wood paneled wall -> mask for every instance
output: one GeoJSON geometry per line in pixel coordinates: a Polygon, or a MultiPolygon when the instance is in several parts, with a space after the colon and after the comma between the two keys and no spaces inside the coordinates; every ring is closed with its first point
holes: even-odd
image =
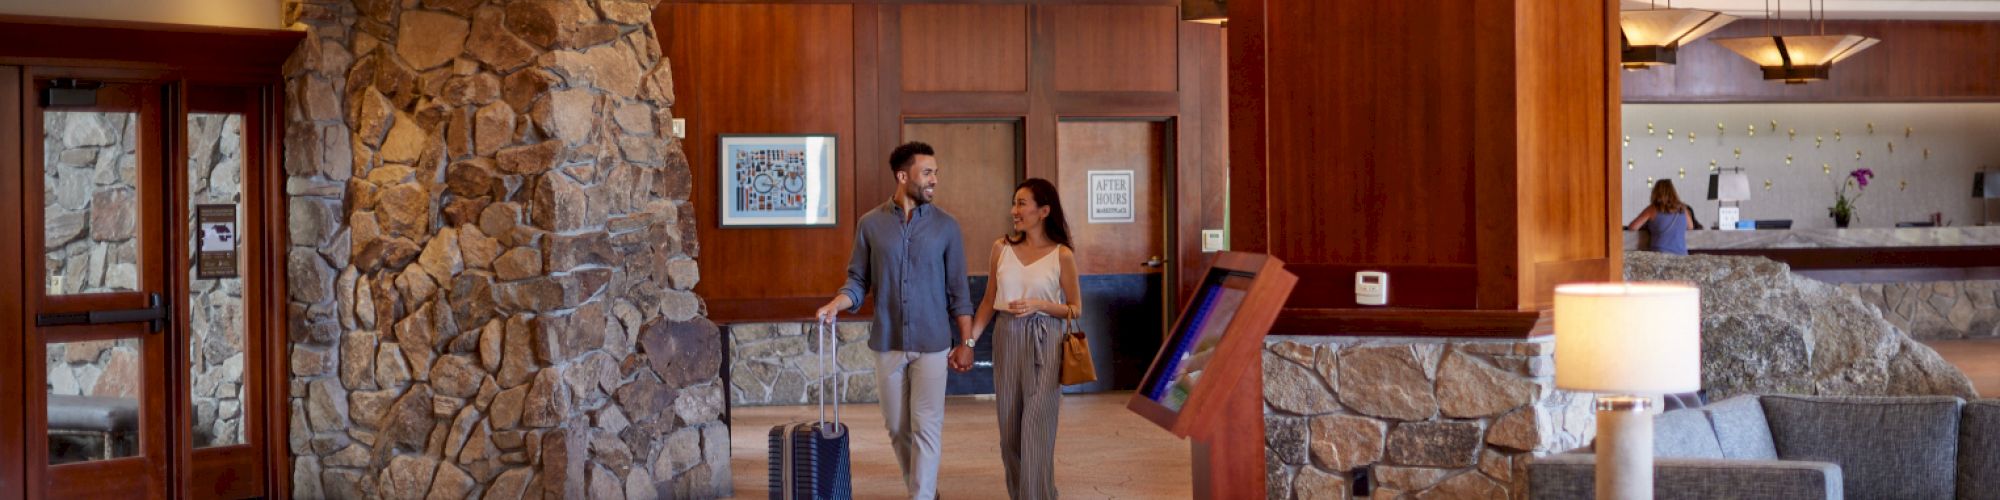
{"type": "Polygon", "coordinates": [[[915,92],[939,91],[982,92],[1025,92],[1028,88],[1028,5],[939,4],[935,5],[909,5],[901,8],[901,72],[904,90],[915,92]]]}
{"type": "MultiPolygon", "coordinates": [[[[855,217],[888,199],[896,182],[885,164],[888,151],[908,138],[906,122],[930,120],[1003,120],[1018,124],[1021,176],[1059,179],[1058,122],[1099,119],[1150,120],[1175,147],[1159,149],[1172,163],[1179,210],[1174,245],[1181,257],[1166,256],[1187,275],[1206,267],[1198,242],[1200,227],[1220,227],[1220,200],[1226,130],[1210,123],[1222,118],[1222,29],[1179,22],[1175,0],[1066,0],[925,2],[873,0],[753,3],[734,0],[663,3],[654,19],[675,76],[675,116],[688,120],[687,155],[696,172],[693,202],[698,210],[703,279],[697,289],[718,321],[770,320],[806,317],[841,285],[855,217]],[[715,138],[717,133],[799,133],[832,131],[840,139],[840,225],[832,229],[723,230],[715,225],[715,138]]],[[[1071,201],[1072,225],[1080,224],[1082,200],[1071,201]]]]}
{"type": "MultiPolygon", "coordinates": [[[[1798,86],[1762,80],[1758,66],[1713,42],[1715,38],[1766,35],[1768,27],[1763,21],[1742,19],[1679,50],[1677,65],[1624,73],[1623,94],[1625,102],[1640,103],[1671,102],[1872,102],[1935,101],[2000,101],[2000,21],[1835,20],[1825,22],[1826,33],[1854,33],[1878,38],[1883,41],[1835,66],[1829,79],[1798,86]]],[[[1801,33],[1810,28],[1803,21],[1783,22],[1779,32],[1801,33]]]]}
{"type": "Polygon", "coordinates": [[[1276,254],[1302,279],[1277,330],[1290,333],[1524,334],[1555,282],[1615,279],[1615,240],[1611,239],[1617,192],[1606,178],[1615,161],[1607,139],[1616,120],[1616,5],[1608,0],[1459,0],[1425,3],[1387,2],[1339,3],[1256,0],[1231,3],[1229,40],[1231,151],[1231,217],[1235,249],[1276,254]],[[1353,273],[1362,270],[1389,271],[1391,307],[1362,309],[1353,302],[1353,273]]]}
{"type": "MultiPolygon", "coordinates": [[[[1518,198],[1514,208],[1519,215],[1516,293],[1521,310],[1552,308],[1554,285],[1565,282],[1613,280],[1622,275],[1622,234],[1614,228],[1622,211],[1617,169],[1621,153],[1613,142],[1618,125],[1618,52],[1577,40],[1618,39],[1617,24],[1600,22],[1606,13],[1590,8],[1603,3],[1597,0],[1536,1],[1522,1],[1517,10],[1518,22],[1538,28],[1519,31],[1517,51],[1516,129],[1518,198]],[[1578,75],[1607,75],[1597,79],[1578,75]]],[[[1506,280],[1507,276],[1496,274],[1481,277],[1487,280],[1506,280]]]]}
{"type": "Polygon", "coordinates": [[[980,276],[989,275],[993,241],[1012,230],[1011,216],[1005,208],[1011,206],[1014,192],[997,186],[1012,186],[1019,183],[1021,174],[1019,121],[922,121],[905,123],[902,134],[905,140],[926,142],[936,148],[941,180],[937,189],[936,205],[957,217],[964,235],[967,270],[970,275],[980,276]]]}
{"type": "MultiPolygon", "coordinates": [[[[837,4],[665,4],[656,10],[656,26],[668,26],[661,39],[675,75],[675,116],[687,119],[688,137],[683,141],[696,188],[690,198],[697,214],[703,280],[697,292],[725,291],[722,297],[788,297],[831,294],[845,276],[844,265],[799,256],[839,253],[841,262],[850,246],[857,205],[855,185],[856,172],[865,168],[856,152],[854,6],[837,4]],[[777,132],[782,133],[832,133],[836,136],[837,172],[837,227],[821,229],[721,229],[718,224],[718,133],[777,132]]],[[[720,313],[734,307],[729,301],[710,301],[720,313]]]]}

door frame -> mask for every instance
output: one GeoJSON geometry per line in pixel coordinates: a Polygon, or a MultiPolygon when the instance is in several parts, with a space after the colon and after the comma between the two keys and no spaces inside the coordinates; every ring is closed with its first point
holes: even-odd
{"type": "MultiPolygon", "coordinates": [[[[257,108],[262,118],[255,131],[246,116],[246,155],[256,155],[262,166],[257,173],[246,167],[243,179],[244,207],[259,206],[262,210],[244,210],[244,230],[261,231],[264,237],[239,251],[254,257],[242,269],[246,278],[261,272],[264,287],[246,291],[245,327],[262,330],[262,366],[245,366],[264,381],[262,388],[245,387],[246,397],[262,397],[253,417],[264,431],[259,442],[245,423],[246,440],[265,461],[257,478],[264,496],[284,499],[290,490],[288,358],[284,257],[287,248],[285,176],[282,161],[284,64],[306,37],[303,31],[232,28],[24,16],[0,16],[0,164],[42,160],[26,157],[24,121],[36,73],[59,68],[69,74],[107,80],[148,80],[178,88],[174,105],[186,109],[186,88],[205,86],[247,86],[257,88],[257,108]]],[[[27,421],[23,411],[0,411],[0,498],[24,498],[41,479],[27,461],[27,421]]],[[[0,325],[13,325],[0,330],[34,331],[27,310],[25,243],[0,244],[0,275],[13,274],[16,279],[0,279],[0,325]]],[[[0,340],[0,378],[22,382],[0,385],[0,407],[23,408],[27,395],[26,368],[26,346],[39,337],[23,334],[15,339],[0,340]]],[[[17,217],[0,217],[0,234],[16,234],[42,223],[26,221],[23,168],[0,170],[0,207],[12,208],[17,217]]],[[[168,489],[159,496],[187,497],[194,477],[192,448],[181,447],[171,459],[168,489]]],[[[165,137],[163,152],[185,150],[185,123],[173,123],[165,137]]],[[[170,154],[165,157],[171,177],[184,183],[185,155],[170,154]]],[[[168,367],[169,384],[183,393],[186,366],[168,367]]],[[[173,439],[186,442],[188,430],[176,419],[173,439]]],[[[168,186],[176,201],[184,186],[168,186]]],[[[171,347],[185,347],[185,338],[177,338],[171,347]]],[[[246,352],[253,348],[246,331],[246,352]]],[[[184,335],[177,326],[169,334],[184,335]]],[[[184,215],[184,206],[171,212],[184,215]]]]}

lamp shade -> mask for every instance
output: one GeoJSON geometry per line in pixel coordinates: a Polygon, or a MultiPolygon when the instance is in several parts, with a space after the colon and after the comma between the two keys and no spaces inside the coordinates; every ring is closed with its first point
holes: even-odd
{"type": "Polygon", "coordinates": [[[1181,0],[1181,7],[1182,20],[1215,24],[1223,24],[1227,19],[1227,0],[1181,0]]]}
{"type": "Polygon", "coordinates": [[[1700,301],[1698,288],[1685,283],[1603,283],[1561,285],[1556,288],[1554,302],[1556,385],[1560,389],[1589,392],[1631,394],[1664,394],[1696,391],[1701,387],[1700,301]]]}
{"type": "Polygon", "coordinates": [[[1973,181],[1973,198],[1987,199],[2000,198],[2000,175],[1990,175],[1986,172],[1976,172],[1973,181]]]}
{"type": "Polygon", "coordinates": [[[1678,48],[1734,21],[1736,17],[1712,11],[1692,9],[1650,9],[1620,11],[1620,26],[1623,39],[1622,62],[1626,69],[1639,69],[1674,63],[1678,48]]]}
{"type": "Polygon", "coordinates": [[[1852,56],[1879,42],[1879,39],[1858,35],[1798,35],[1794,36],[1763,36],[1720,38],[1713,40],[1718,44],[1759,65],[1766,80],[1782,80],[1788,83],[1801,83],[1828,78],[1832,65],[1852,56]]]}
{"type": "Polygon", "coordinates": [[[1710,175],[1707,192],[1707,199],[1718,201],[1745,201],[1751,198],[1750,184],[1748,177],[1740,173],[1717,173],[1710,175]]]}

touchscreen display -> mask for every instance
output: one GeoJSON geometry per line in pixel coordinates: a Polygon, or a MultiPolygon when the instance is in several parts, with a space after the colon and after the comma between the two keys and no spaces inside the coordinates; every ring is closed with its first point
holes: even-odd
{"type": "Polygon", "coordinates": [[[1178,412],[1185,404],[1242,303],[1252,281],[1249,274],[1216,270],[1207,277],[1188,310],[1184,311],[1175,331],[1154,370],[1141,385],[1145,397],[1178,412]]]}

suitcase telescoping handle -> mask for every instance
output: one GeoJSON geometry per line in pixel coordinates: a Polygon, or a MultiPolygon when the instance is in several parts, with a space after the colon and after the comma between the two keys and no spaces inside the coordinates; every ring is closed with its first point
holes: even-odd
{"type": "Polygon", "coordinates": [[[822,429],[827,429],[826,408],[829,397],[828,392],[832,392],[833,420],[836,424],[840,422],[840,398],[844,397],[845,378],[834,372],[837,368],[838,359],[837,354],[839,341],[837,337],[837,332],[831,321],[818,321],[816,337],[820,347],[817,357],[822,377],[819,385],[820,414],[819,421],[822,429]],[[837,384],[837,388],[830,391],[828,386],[837,384]]]}

